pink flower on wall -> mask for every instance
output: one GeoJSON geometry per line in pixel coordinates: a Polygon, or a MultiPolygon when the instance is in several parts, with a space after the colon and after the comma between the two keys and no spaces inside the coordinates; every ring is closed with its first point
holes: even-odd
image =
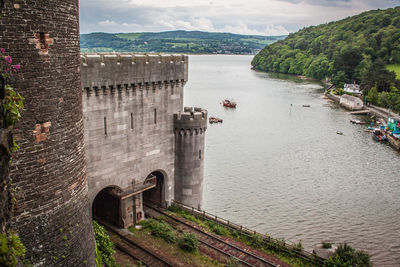
{"type": "Polygon", "coordinates": [[[17,65],[13,65],[13,70],[14,72],[18,72],[20,69],[20,64],[15,64],[17,65]]]}
{"type": "Polygon", "coordinates": [[[5,53],[5,49],[4,48],[0,48],[0,51],[3,55],[5,53]]]}
{"type": "Polygon", "coordinates": [[[11,56],[6,56],[5,59],[6,62],[10,64],[12,63],[12,59],[11,56]]]}

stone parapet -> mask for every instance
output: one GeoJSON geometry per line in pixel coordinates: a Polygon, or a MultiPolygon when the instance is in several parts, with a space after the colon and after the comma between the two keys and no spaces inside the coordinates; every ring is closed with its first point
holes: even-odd
{"type": "Polygon", "coordinates": [[[201,108],[194,107],[185,107],[183,113],[174,113],[174,124],[175,132],[177,133],[181,132],[186,133],[188,130],[192,132],[198,133],[202,133],[206,130],[207,126],[207,119],[208,111],[201,108]]]}
{"type": "Polygon", "coordinates": [[[165,83],[185,83],[188,79],[188,56],[182,55],[138,55],[125,53],[111,54],[81,54],[81,67],[82,89],[111,88],[132,88],[136,87],[148,89],[152,87],[160,86],[165,83]]]}

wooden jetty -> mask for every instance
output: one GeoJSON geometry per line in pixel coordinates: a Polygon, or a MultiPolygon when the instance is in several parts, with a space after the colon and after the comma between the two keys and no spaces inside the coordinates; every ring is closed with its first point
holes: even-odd
{"type": "Polygon", "coordinates": [[[357,111],[349,112],[349,114],[354,115],[365,115],[370,113],[370,110],[369,109],[366,109],[357,111]]]}

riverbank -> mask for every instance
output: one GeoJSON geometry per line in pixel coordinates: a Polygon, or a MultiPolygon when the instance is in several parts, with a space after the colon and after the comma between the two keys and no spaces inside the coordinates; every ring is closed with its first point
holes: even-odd
{"type": "MultiPolygon", "coordinates": [[[[388,109],[383,108],[372,105],[367,105],[366,107],[364,106],[362,110],[353,112],[349,112],[353,115],[362,115],[367,114],[379,124],[382,124],[386,129],[386,122],[387,122],[389,118],[398,118],[399,114],[395,113],[388,109]]],[[[400,140],[392,135],[392,132],[385,130],[380,130],[387,136],[387,140],[389,143],[395,150],[400,151],[400,140]]],[[[332,92],[325,92],[325,96],[337,104],[341,103],[340,102],[340,96],[337,96],[330,93],[332,92]]]]}

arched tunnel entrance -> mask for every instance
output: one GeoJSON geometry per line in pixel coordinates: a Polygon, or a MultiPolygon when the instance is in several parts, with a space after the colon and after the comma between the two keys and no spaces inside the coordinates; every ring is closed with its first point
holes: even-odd
{"type": "Polygon", "coordinates": [[[122,189],[115,186],[106,187],[98,193],[93,202],[92,207],[92,212],[93,218],[109,223],[122,228],[126,228],[136,224],[144,218],[143,204],[158,205],[165,205],[165,196],[164,191],[165,181],[165,177],[161,171],[155,171],[148,175],[144,182],[134,183],[127,187],[122,189]]]}
{"type": "Polygon", "coordinates": [[[121,220],[120,207],[121,203],[118,194],[121,190],[116,187],[107,187],[100,191],[96,196],[93,202],[92,207],[92,215],[94,219],[98,219],[110,223],[114,225],[121,226],[121,220]]]}
{"type": "Polygon", "coordinates": [[[164,189],[165,183],[165,179],[163,174],[159,171],[154,171],[147,177],[145,182],[146,184],[146,181],[155,183],[155,187],[152,188],[143,192],[143,201],[144,203],[148,202],[149,204],[164,205],[165,201],[164,189]]]}

